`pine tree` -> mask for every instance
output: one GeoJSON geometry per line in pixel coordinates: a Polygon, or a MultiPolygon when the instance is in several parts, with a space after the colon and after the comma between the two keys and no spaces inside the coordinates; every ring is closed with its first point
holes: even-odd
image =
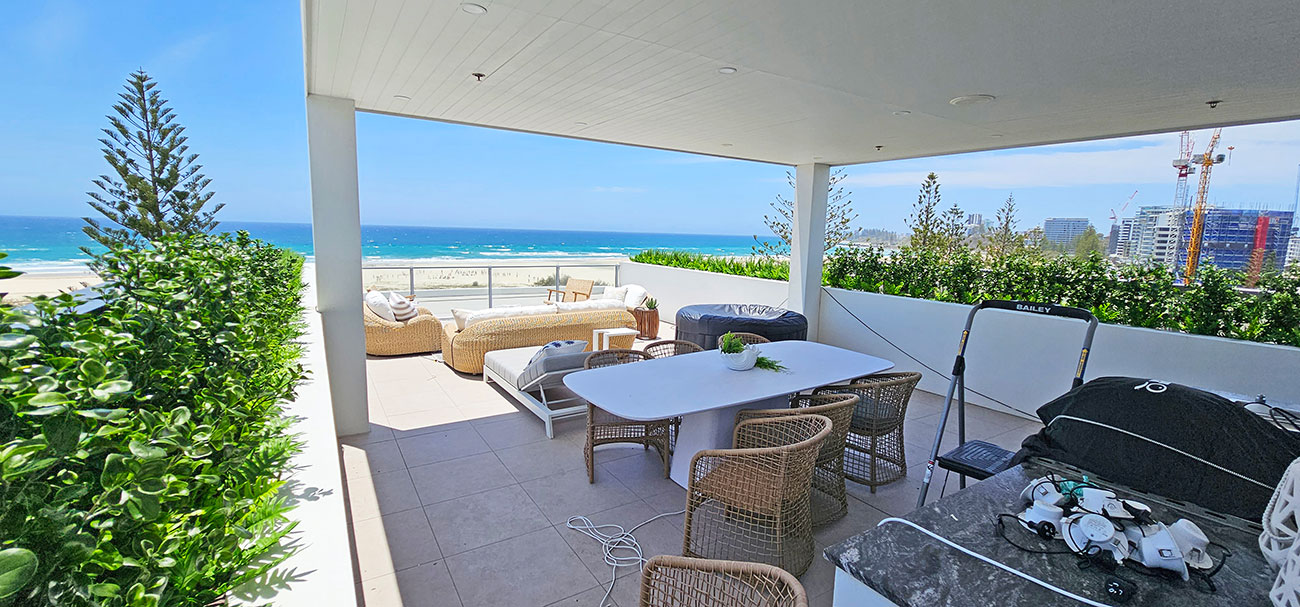
{"type": "Polygon", "coordinates": [[[940,251],[945,248],[942,226],[942,220],[937,209],[941,199],[937,175],[931,171],[923,182],[912,213],[905,223],[912,230],[910,246],[914,249],[940,251]]]}
{"type": "MultiPolygon", "coordinates": [[[[851,192],[845,190],[841,183],[848,175],[841,169],[835,169],[829,174],[828,190],[826,235],[823,250],[827,251],[853,238],[854,232],[850,225],[859,215],[852,209],[851,192]]],[[[761,240],[754,236],[756,244],[752,248],[755,254],[769,257],[788,254],[792,241],[792,231],[794,207],[794,201],[778,194],[775,201],[768,204],[777,212],[772,216],[765,215],[763,221],[770,231],[778,238],[779,242],[761,240]]],[[[787,172],[787,180],[792,188],[796,187],[796,179],[792,173],[787,172]]]]}
{"type": "Polygon", "coordinates": [[[965,246],[966,239],[965,214],[955,202],[941,215],[942,248],[947,255],[953,255],[965,246]]]}
{"type": "Polygon", "coordinates": [[[1016,207],[1013,193],[1009,195],[996,214],[996,225],[986,241],[985,252],[995,259],[1008,256],[1021,249],[1025,246],[1024,237],[1016,232],[1016,207]]]}
{"type": "Polygon", "coordinates": [[[214,194],[205,190],[210,182],[200,171],[197,154],[189,154],[183,127],[175,122],[175,115],[156,89],[156,83],[141,69],[130,75],[113,109],[116,114],[107,116],[111,127],[103,130],[106,136],[100,139],[104,156],[115,174],[98,176],[93,182],[101,192],[88,192],[90,206],[107,218],[108,223],[86,218],[85,233],[102,244],[122,243],[134,246],[168,233],[200,233],[210,231],[218,225],[213,216],[225,205],[218,204],[204,211],[214,194]]]}

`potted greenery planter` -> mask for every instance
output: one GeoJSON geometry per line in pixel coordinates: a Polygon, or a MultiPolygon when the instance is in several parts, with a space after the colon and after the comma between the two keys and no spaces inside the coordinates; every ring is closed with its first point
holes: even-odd
{"type": "Polygon", "coordinates": [[[759,354],[758,349],[750,345],[746,345],[738,352],[732,352],[720,351],[720,355],[728,368],[737,371],[745,371],[751,369],[756,365],[759,354]]]}
{"type": "Polygon", "coordinates": [[[660,320],[657,300],[653,298],[648,298],[643,306],[633,309],[633,314],[636,320],[637,328],[639,333],[638,338],[643,339],[658,339],[660,320]]]}
{"type": "Polygon", "coordinates": [[[756,367],[767,370],[778,372],[785,372],[787,368],[778,361],[762,355],[759,348],[754,345],[746,344],[734,333],[728,332],[720,337],[718,341],[720,355],[728,368],[738,371],[745,371],[756,367]]]}

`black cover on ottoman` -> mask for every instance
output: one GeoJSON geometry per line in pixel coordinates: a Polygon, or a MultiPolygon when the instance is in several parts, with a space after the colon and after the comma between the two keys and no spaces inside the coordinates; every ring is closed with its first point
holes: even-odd
{"type": "Polygon", "coordinates": [[[763,336],[771,341],[792,340],[805,340],[807,335],[807,320],[804,315],[790,310],[755,304],[698,304],[679,308],[676,317],[676,339],[693,342],[705,349],[715,349],[720,336],[728,332],[748,332],[763,336]]]}

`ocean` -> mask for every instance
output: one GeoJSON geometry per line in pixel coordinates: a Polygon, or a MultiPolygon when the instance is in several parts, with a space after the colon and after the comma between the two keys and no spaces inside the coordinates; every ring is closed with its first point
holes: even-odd
{"type": "MultiPolygon", "coordinates": [[[[650,248],[681,250],[714,255],[741,256],[751,254],[754,240],[751,236],[612,232],[363,225],[361,229],[363,262],[428,262],[447,263],[461,260],[545,258],[592,258],[625,257],[650,248]]],[[[0,250],[10,255],[0,263],[31,273],[81,270],[88,258],[79,247],[98,247],[82,231],[83,221],[79,218],[51,217],[0,216],[0,250]]],[[[311,224],[302,223],[230,222],[221,222],[220,231],[247,230],[253,237],[302,253],[310,259],[312,255],[311,224]]]]}

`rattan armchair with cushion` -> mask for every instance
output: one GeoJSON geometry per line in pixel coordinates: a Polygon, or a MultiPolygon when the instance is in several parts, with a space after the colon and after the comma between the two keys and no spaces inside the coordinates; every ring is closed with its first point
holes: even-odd
{"type": "Polygon", "coordinates": [[[688,484],[683,556],[760,562],[775,565],[797,576],[803,574],[811,564],[814,549],[810,508],[811,481],[821,443],[832,433],[831,419],[821,415],[793,415],[746,420],[736,425],[734,432],[734,448],[703,450],[694,455],[688,484]]]}
{"type": "MultiPolygon", "coordinates": [[[[654,447],[663,462],[665,479],[670,475],[670,430],[673,420],[636,421],[623,418],[600,409],[596,404],[588,403],[587,411],[588,415],[587,434],[584,449],[584,457],[590,483],[594,483],[594,447],[607,444],[624,443],[642,444],[646,449],[654,447]]],[[[586,370],[650,360],[651,356],[641,351],[628,349],[609,349],[590,353],[584,365],[586,370]]]]}
{"type": "Polygon", "coordinates": [[[645,352],[655,358],[662,358],[703,351],[703,348],[693,342],[682,340],[661,340],[649,344],[644,347],[645,352]]]}
{"type": "Polygon", "coordinates": [[[817,528],[846,516],[848,506],[844,475],[844,456],[846,440],[859,398],[853,394],[826,394],[822,395],[795,395],[790,399],[791,409],[740,410],[737,415],[737,423],[747,420],[805,414],[823,415],[830,419],[833,425],[832,432],[821,444],[812,480],[811,506],[812,525],[817,528]]]}
{"type": "Polygon", "coordinates": [[[643,566],[639,607],[807,607],[808,601],[804,588],[794,576],[778,567],[752,562],[701,559],[677,556],[659,555],[652,558],[643,566]]]}
{"type": "Polygon", "coordinates": [[[922,375],[917,372],[896,372],[865,376],[852,380],[849,384],[823,387],[814,391],[815,395],[836,394],[853,394],[859,397],[846,442],[844,465],[845,478],[869,486],[872,493],[880,486],[896,481],[906,476],[907,466],[904,441],[904,421],[909,400],[922,375]]]}
{"type": "Polygon", "coordinates": [[[417,316],[407,321],[391,321],[380,317],[371,310],[369,306],[362,304],[366,354],[372,355],[389,356],[436,352],[441,349],[442,324],[427,308],[417,308],[417,316]]]}

